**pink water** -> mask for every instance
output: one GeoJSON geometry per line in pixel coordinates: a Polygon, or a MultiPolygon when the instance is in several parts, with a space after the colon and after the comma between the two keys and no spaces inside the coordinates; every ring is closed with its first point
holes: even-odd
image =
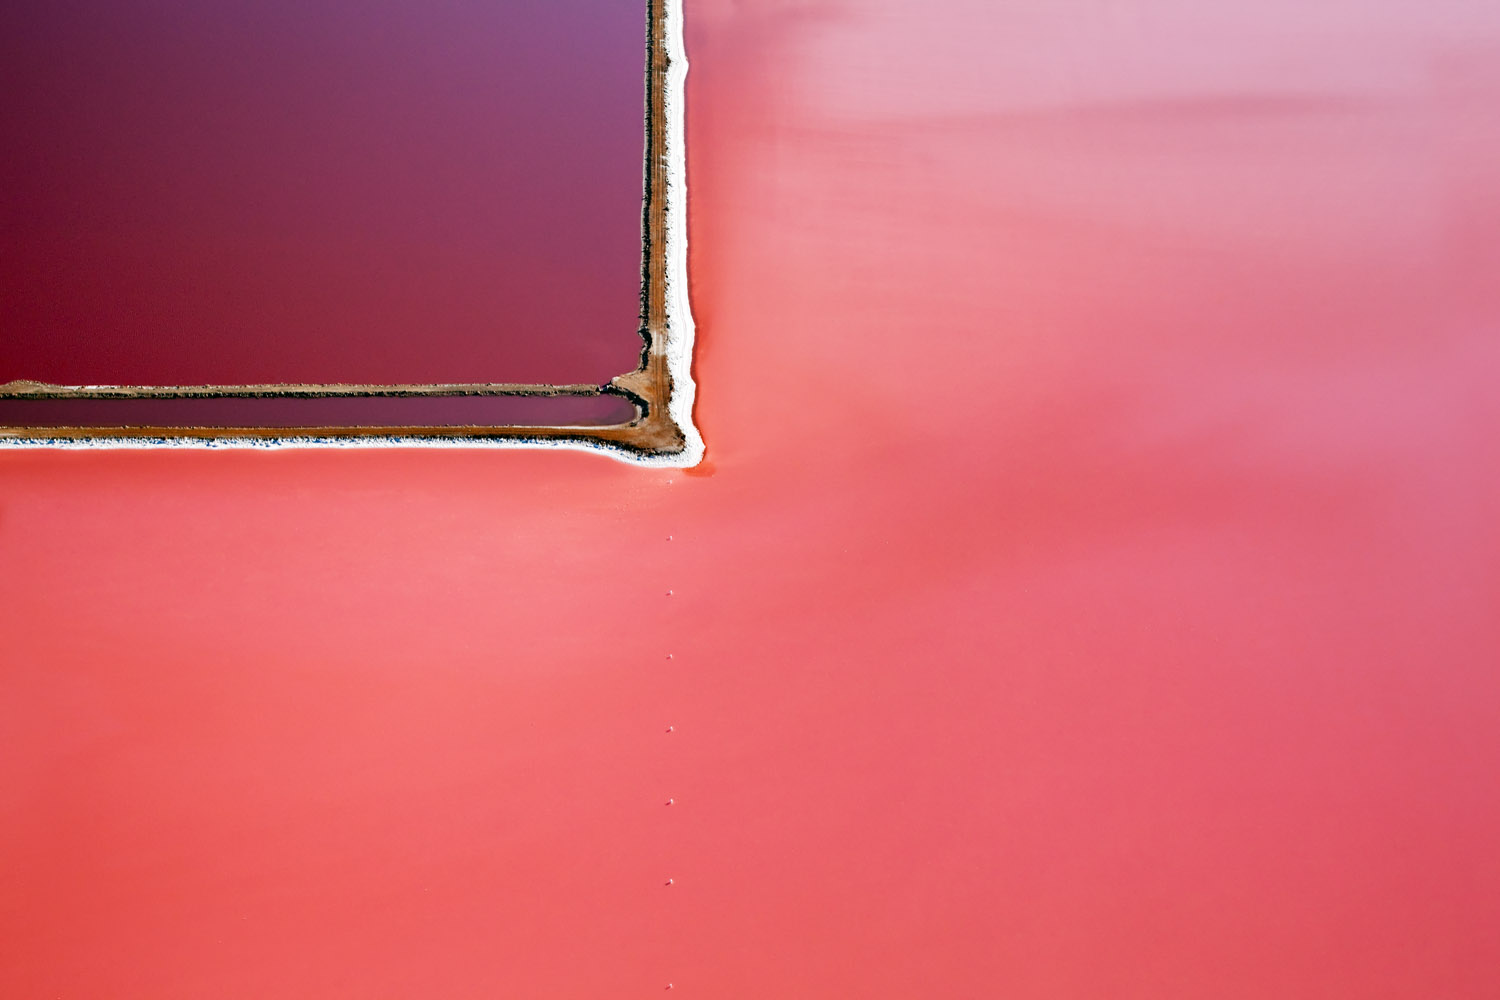
{"type": "Polygon", "coordinates": [[[0,535],[5,645],[1,852],[14,860],[0,893],[11,993],[134,996],[651,996],[735,998],[1487,998],[1500,993],[1500,803],[1500,530],[1500,313],[1496,15],[1479,3],[937,3],[689,0],[692,270],[707,469],[651,472],[577,454],[0,455],[0,535]]]}

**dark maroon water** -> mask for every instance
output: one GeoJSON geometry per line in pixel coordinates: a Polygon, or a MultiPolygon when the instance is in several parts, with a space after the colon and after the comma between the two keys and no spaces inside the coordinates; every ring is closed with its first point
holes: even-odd
{"type": "Polygon", "coordinates": [[[599,384],[637,364],[645,35],[644,3],[609,0],[194,2],[183,0],[17,0],[0,11],[0,383],[19,378],[69,384],[541,382],[599,384]]]}
{"type": "Polygon", "coordinates": [[[471,395],[467,396],[337,397],[252,397],[60,399],[0,398],[0,427],[261,427],[284,428],[315,427],[424,427],[577,425],[598,426],[628,422],[636,416],[636,409],[626,398],[610,395],[571,397],[471,395]]]}

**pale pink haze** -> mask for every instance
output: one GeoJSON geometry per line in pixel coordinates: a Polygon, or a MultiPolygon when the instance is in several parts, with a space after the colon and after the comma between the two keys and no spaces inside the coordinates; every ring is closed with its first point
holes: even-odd
{"type": "Polygon", "coordinates": [[[687,0],[692,272],[705,469],[655,472],[574,453],[0,454],[0,734],[0,995],[140,997],[618,997],[805,998],[1058,1000],[1480,998],[1500,996],[1500,613],[1500,14],[1481,2],[803,2],[687,0]]]}

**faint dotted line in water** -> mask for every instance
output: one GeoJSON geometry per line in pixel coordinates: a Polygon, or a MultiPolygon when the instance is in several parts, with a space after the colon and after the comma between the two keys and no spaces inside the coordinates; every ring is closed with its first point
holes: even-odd
{"type": "MultiPolygon", "coordinates": [[[[672,735],[675,731],[675,725],[666,725],[665,730],[665,735],[672,735]]],[[[672,887],[675,883],[675,878],[669,877],[664,881],[664,887],[672,887]]],[[[675,796],[665,798],[665,806],[672,806],[676,803],[675,796]]],[[[665,652],[665,659],[669,661],[674,660],[674,654],[670,652],[665,652]]],[[[664,988],[669,991],[675,988],[675,984],[669,981],[664,988]]],[[[665,597],[671,598],[675,591],[669,588],[665,592],[665,597]]],[[[665,535],[665,540],[669,543],[673,541],[673,535],[665,535]]],[[[667,485],[672,485],[672,480],[668,479],[667,485]]]]}

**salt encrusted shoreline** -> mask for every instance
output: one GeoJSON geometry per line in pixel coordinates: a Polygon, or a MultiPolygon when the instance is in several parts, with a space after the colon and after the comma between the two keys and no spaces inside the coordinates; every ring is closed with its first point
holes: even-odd
{"type": "Polygon", "coordinates": [[[668,179],[666,199],[666,255],[667,358],[672,387],[668,411],[686,438],[682,452],[669,461],[648,463],[684,467],[696,465],[703,458],[704,444],[692,418],[697,389],[692,374],[692,354],[696,331],[689,298],[686,158],[685,151],[685,86],[688,67],[682,24],[682,0],[665,0],[664,29],[669,62],[665,90],[665,151],[668,179]]]}

